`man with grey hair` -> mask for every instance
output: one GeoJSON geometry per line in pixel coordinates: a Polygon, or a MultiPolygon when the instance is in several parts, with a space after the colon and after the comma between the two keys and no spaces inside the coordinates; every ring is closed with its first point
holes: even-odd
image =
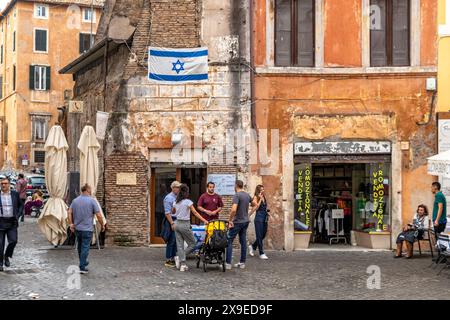
{"type": "Polygon", "coordinates": [[[94,229],[94,216],[96,216],[102,228],[102,233],[105,229],[99,206],[92,196],[90,185],[86,184],[81,188],[82,194],[73,201],[68,212],[68,217],[71,231],[76,234],[77,240],[77,246],[80,263],[79,266],[81,275],[89,273],[87,267],[89,263],[88,260],[89,251],[94,229]]]}
{"type": "Polygon", "coordinates": [[[173,221],[177,219],[172,212],[173,205],[180,190],[181,183],[177,181],[173,181],[171,185],[172,192],[167,195],[164,199],[164,209],[166,217],[163,232],[166,233],[165,239],[166,241],[166,259],[165,266],[172,268],[176,267],[175,258],[177,251],[176,237],[175,233],[172,229],[173,221]],[[170,222],[171,221],[168,217],[172,218],[172,226],[170,222]]]}

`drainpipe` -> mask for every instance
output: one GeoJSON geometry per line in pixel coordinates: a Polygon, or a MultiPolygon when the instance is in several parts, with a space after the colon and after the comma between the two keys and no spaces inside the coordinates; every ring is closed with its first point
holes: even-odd
{"type": "Polygon", "coordinates": [[[256,130],[256,118],[255,95],[255,74],[254,69],[255,71],[254,58],[254,20],[253,13],[254,5],[253,0],[249,0],[250,22],[250,67],[251,65],[250,72],[250,81],[251,89],[250,87],[251,95],[251,128],[256,130]]]}

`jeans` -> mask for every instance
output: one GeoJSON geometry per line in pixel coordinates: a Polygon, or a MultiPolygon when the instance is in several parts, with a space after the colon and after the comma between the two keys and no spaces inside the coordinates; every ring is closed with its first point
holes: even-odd
{"type": "Polygon", "coordinates": [[[0,223],[0,266],[3,266],[4,257],[12,258],[15,246],[16,246],[18,239],[18,234],[17,227],[12,226],[12,227],[7,226],[1,222],[0,223]],[[5,252],[5,243],[6,237],[8,240],[8,245],[5,252]],[[1,228],[2,225],[6,226],[4,227],[6,228],[1,228]]]}
{"type": "Polygon", "coordinates": [[[176,220],[175,223],[175,229],[177,248],[178,255],[182,264],[186,261],[186,255],[188,255],[194,251],[196,245],[196,241],[191,227],[190,221],[176,220]],[[185,240],[188,245],[185,251],[184,244],[185,240]]]}
{"type": "Polygon", "coordinates": [[[254,222],[255,226],[256,239],[252,246],[255,251],[258,247],[260,255],[263,255],[264,253],[263,245],[263,241],[267,233],[268,225],[268,223],[264,221],[256,220],[256,218],[254,222]]]}
{"type": "Polygon", "coordinates": [[[174,231],[172,231],[166,245],[166,258],[167,260],[172,259],[176,256],[177,252],[177,246],[176,239],[176,235],[174,231]]]}
{"type": "Polygon", "coordinates": [[[76,230],[77,244],[78,253],[80,262],[79,266],[80,270],[86,270],[88,256],[89,254],[90,246],[93,234],[93,232],[91,231],[80,231],[76,230]]]}
{"type": "Polygon", "coordinates": [[[25,203],[26,199],[19,199],[19,207],[18,211],[19,213],[19,217],[20,221],[24,221],[25,212],[24,207],[25,207],[25,203]]]}
{"type": "Polygon", "coordinates": [[[446,222],[442,223],[439,223],[438,226],[434,226],[434,228],[436,240],[436,242],[438,238],[438,234],[439,234],[445,231],[446,226],[446,222]]]}
{"type": "Polygon", "coordinates": [[[247,248],[247,230],[249,225],[249,221],[245,223],[235,223],[233,228],[228,231],[228,245],[226,255],[226,263],[231,265],[232,259],[233,242],[237,235],[239,235],[239,239],[241,247],[241,253],[240,262],[244,264],[246,260],[247,248]]]}

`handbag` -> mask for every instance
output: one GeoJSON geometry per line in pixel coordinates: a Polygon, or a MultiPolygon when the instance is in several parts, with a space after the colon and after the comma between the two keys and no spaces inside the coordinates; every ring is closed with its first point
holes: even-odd
{"type": "Polygon", "coordinates": [[[170,237],[172,232],[171,226],[169,222],[165,216],[162,223],[161,233],[160,235],[162,239],[163,239],[165,243],[168,243],[170,237]]]}

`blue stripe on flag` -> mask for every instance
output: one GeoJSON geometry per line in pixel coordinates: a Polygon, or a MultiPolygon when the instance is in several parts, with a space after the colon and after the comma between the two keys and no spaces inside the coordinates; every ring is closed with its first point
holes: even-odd
{"type": "Polygon", "coordinates": [[[196,51],[189,52],[183,51],[185,52],[170,51],[166,51],[150,50],[150,55],[153,56],[164,57],[183,58],[194,57],[207,56],[208,54],[208,50],[196,51]]]}
{"type": "Polygon", "coordinates": [[[175,75],[163,75],[151,73],[150,72],[149,77],[150,79],[160,81],[170,81],[174,82],[204,80],[208,80],[208,74],[204,74],[184,75],[177,76],[175,75]]]}

